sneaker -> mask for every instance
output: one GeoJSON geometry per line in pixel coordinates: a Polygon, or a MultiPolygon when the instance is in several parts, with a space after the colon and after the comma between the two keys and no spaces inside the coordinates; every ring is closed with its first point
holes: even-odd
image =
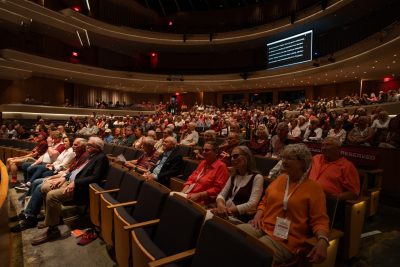
{"type": "Polygon", "coordinates": [[[14,188],[18,191],[24,192],[28,192],[29,191],[29,187],[25,186],[17,186],[14,188]]]}
{"type": "Polygon", "coordinates": [[[15,233],[20,232],[27,229],[36,227],[37,223],[37,222],[36,218],[32,217],[27,217],[26,219],[22,220],[16,225],[15,226],[10,228],[10,231],[15,233]]]}

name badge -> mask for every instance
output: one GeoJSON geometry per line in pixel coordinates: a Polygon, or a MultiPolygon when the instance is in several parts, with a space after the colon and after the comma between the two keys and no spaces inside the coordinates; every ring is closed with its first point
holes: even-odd
{"type": "Polygon", "coordinates": [[[287,240],[291,222],[289,219],[285,218],[277,217],[277,218],[273,234],[275,236],[287,240]]]}

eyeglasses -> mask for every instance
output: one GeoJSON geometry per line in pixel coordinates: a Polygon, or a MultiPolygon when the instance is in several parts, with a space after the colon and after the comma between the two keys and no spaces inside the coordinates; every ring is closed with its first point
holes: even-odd
{"type": "Polygon", "coordinates": [[[212,149],[207,148],[203,148],[203,152],[210,152],[212,149]]]}
{"type": "Polygon", "coordinates": [[[240,157],[241,156],[243,155],[241,154],[232,154],[231,157],[232,160],[234,160],[240,157]]]}
{"type": "Polygon", "coordinates": [[[87,143],[87,147],[97,148],[97,145],[89,143],[87,143]]]}

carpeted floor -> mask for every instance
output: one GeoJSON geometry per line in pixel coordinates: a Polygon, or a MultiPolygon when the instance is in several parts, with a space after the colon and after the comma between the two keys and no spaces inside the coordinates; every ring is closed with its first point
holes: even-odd
{"type": "MultiPolygon", "coordinates": [[[[110,258],[107,253],[105,243],[99,238],[84,246],[77,245],[78,239],[70,235],[72,229],[76,227],[83,229],[89,225],[83,221],[80,225],[63,225],[59,226],[62,235],[59,239],[37,246],[32,246],[31,241],[34,236],[44,231],[36,228],[28,229],[20,233],[11,233],[12,237],[11,267],[53,267],[89,266],[110,267],[116,265],[110,258]]],[[[14,188],[9,191],[9,215],[10,217],[19,213],[22,209],[20,201],[18,199],[21,195],[16,192],[14,188]]],[[[10,227],[17,223],[9,223],[10,227]]]]}

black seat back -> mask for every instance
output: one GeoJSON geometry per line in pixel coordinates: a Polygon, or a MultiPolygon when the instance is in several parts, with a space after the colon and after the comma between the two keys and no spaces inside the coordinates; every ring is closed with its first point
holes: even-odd
{"type": "Polygon", "coordinates": [[[160,215],[163,205],[169,194],[170,190],[164,186],[156,182],[149,181],[143,183],[140,191],[138,197],[138,202],[135,207],[132,216],[137,222],[141,222],[151,220],[156,218],[160,215]]]}
{"type": "Polygon", "coordinates": [[[162,252],[169,256],[195,247],[205,216],[205,210],[202,210],[197,204],[179,196],[174,195],[169,197],[167,199],[160,218],[160,222],[158,225],[154,235],[153,241],[162,252]]]}
{"type": "Polygon", "coordinates": [[[122,179],[120,186],[120,190],[118,192],[117,201],[121,203],[130,201],[137,200],[143,181],[144,183],[144,178],[141,176],[133,174],[129,172],[125,172],[122,179]]]}
{"type": "Polygon", "coordinates": [[[268,175],[270,170],[279,162],[279,160],[266,157],[258,155],[255,155],[254,158],[256,163],[256,167],[259,172],[264,176],[268,175]]]}
{"type": "Polygon", "coordinates": [[[116,157],[120,155],[121,154],[123,154],[126,149],[126,147],[122,146],[114,146],[114,149],[112,151],[112,155],[116,157]]]}
{"type": "Polygon", "coordinates": [[[103,150],[104,154],[109,155],[107,154],[112,154],[114,147],[113,145],[105,143],[104,146],[103,150]]]}
{"type": "Polygon", "coordinates": [[[104,185],[103,188],[107,190],[110,189],[112,189],[119,188],[124,174],[124,170],[120,167],[113,165],[111,165],[107,174],[104,178],[106,180],[104,185]]]}
{"type": "Polygon", "coordinates": [[[198,241],[195,254],[192,261],[191,267],[218,267],[222,266],[239,267],[245,266],[258,267],[272,266],[273,252],[264,245],[261,242],[232,225],[219,218],[214,218],[205,222],[198,241]]]}

